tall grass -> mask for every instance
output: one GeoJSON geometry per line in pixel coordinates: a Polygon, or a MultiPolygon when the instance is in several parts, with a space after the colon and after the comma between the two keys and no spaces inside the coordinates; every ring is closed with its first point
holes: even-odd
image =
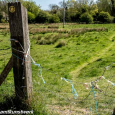
{"type": "MultiPolygon", "coordinates": [[[[39,73],[40,69],[32,65],[33,81],[33,101],[31,107],[34,111],[35,115],[39,114],[43,115],[52,114],[74,114],[83,115],[85,110],[87,110],[87,114],[90,114],[89,99],[89,92],[93,89],[90,86],[89,89],[86,89],[83,84],[85,83],[89,83],[96,80],[98,78],[103,75],[104,67],[108,66],[111,62],[115,62],[115,52],[114,37],[115,25],[108,24],[102,25],[79,25],[71,24],[65,25],[65,29],[61,28],[61,26],[57,29],[47,27],[52,25],[50,25],[38,24],[33,25],[29,25],[31,29],[30,30],[31,51],[31,55],[37,63],[41,64],[42,68],[42,75],[46,82],[44,85],[39,73]],[[66,78],[71,80],[79,96],[77,99],[74,99],[74,96],[72,92],[72,88],[70,83],[65,81],[61,80],[61,77],[66,78]]],[[[100,80],[98,83],[99,87],[104,91],[101,92],[94,88],[98,105],[97,109],[100,115],[102,114],[107,115],[111,113],[114,106],[114,87],[108,83],[104,80],[100,80]]],[[[14,95],[13,94],[12,88],[5,86],[13,83],[13,76],[11,72],[7,78],[7,82],[3,86],[5,87],[0,87],[0,101],[5,101],[4,97],[10,92],[10,96],[14,95]]],[[[10,43],[8,39],[10,38],[9,32],[5,37],[2,33],[6,29],[0,29],[0,43],[1,49],[5,48],[10,47],[10,43]]],[[[115,77],[114,64],[109,71],[108,69],[104,75],[108,80],[115,82],[115,77]]],[[[2,49],[0,52],[0,71],[2,71],[4,67],[4,59],[9,57],[10,59],[11,53],[6,56],[2,56],[2,53],[8,53],[2,49]]],[[[96,115],[96,109],[93,92],[90,96],[91,106],[96,115]]],[[[9,105],[10,108],[10,103],[7,102],[12,102],[10,101],[5,102],[9,105]]],[[[51,26],[57,26],[56,24],[51,26]]],[[[8,52],[11,52],[9,48],[8,52]]],[[[8,59],[5,62],[7,64],[8,59]]]]}

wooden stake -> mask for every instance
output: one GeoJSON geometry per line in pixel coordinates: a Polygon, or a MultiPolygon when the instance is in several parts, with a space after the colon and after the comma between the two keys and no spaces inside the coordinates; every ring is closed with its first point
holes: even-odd
{"type": "Polygon", "coordinates": [[[23,99],[27,99],[31,98],[32,86],[32,81],[31,64],[31,60],[29,54],[30,54],[29,47],[29,36],[28,25],[27,10],[22,6],[20,2],[16,2],[14,3],[8,3],[9,21],[11,37],[11,41],[13,61],[13,71],[14,75],[15,89],[16,97],[23,99]],[[27,53],[27,51],[29,51],[27,56],[23,52],[27,53]]]}

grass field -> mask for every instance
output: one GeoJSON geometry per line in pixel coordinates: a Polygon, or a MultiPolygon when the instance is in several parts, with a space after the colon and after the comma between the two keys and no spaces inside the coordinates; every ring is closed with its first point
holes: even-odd
{"type": "MultiPolygon", "coordinates": [[[[115,83],[115,41],[115,24],[74,24],[67,23],[64,29],[62,28],[62,24],[33,24],[29,25],[30,38],[31,44],[31,55],[37,63],[41,64],[43,77],[46,83],[44,84],[40,75],[40,70],[36,66],[32,65],[33,93],[33,100],[32,107],[35,115],[68,115],[91,115],[91,107],[92,109],[92,114],[95,115],[97,114],[102,115],[111,115],[113,110],[115,106],[115,97],[114,84],[112,85],[111,82],[115,83]],[[91,86],[87,90],[83,83],[90,83],[97,80],[100,76],[104,76],[106,79],[101,78],[98,82],[99,89],[93,89],[93,91],[91,86]],[[61,79],[61,78],[65,78],[71,80],[76,91],[78,96],[76,100],[72,92],[71,84],[61,79]],[[89,92],[92,91],[92,92],[89,99],[89,92]],[[93,95],[95,90],[95,96],[93,95]],[[95,98],[97,102],[96,106],[95,98]],[[110,83],[107,80],[111,81],[110,83]]],[[[10,36],[8,24],[0,24],[0,73],[1,73],[8,61],[11,56],[10,41],[10,36]]],[[[14,94],[14,88],[13,75],[12,70],[6,80],[0,88],[0,103],[1,101],[0,108],[4,101],[8,101],[7,99],[14,94]]],[[[10,108],[12,105],[12,109],[15,110],[15,106],[10,103],[10,108]]],[[[10,109],[8,103],[6,108],[10,109]]]]}

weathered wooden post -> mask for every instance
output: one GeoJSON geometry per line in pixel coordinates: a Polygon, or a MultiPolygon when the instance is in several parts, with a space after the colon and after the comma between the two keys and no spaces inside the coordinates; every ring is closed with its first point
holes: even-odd
{"type": "Polygon", "coordinates": [[[111,115],[115,115],[115,109],[114,107],[113,114],[111,115]]]}
{"type": "Polygon", "coordinates": [[[17,2],[13,3],[8,3],[9,21],[11,37],[12,56],[13,66],[14,79],[15,85],[15,91],[16,97],[18,97],[20,99],[27,99],[31,98],[32,86],[32,81],[31,64],[31,60],[29,54],[30,54],[29,37],[28,23],[27,12],[26,8],[24,8],[20,2],[17,2]]]}

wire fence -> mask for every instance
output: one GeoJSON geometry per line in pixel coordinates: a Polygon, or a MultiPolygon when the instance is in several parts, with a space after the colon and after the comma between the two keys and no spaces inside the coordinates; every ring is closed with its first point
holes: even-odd
{"type": "Polygon", "coordinates": [[[55,81],[56,81],[58,76],[54,75],[53,74],[54,79],[53,82],[54,84],[47,84],[47,87],[42,85],[39,85],[39,90],[33,89],[36,91],[34,92],[39,92],[39,93],[43,99],[43,101],[47,107],[52,113],[53,114],[68,115],[66,114],[70,115],[74,114],[75,115],[83,115],[98,114],[103,115],[101,114],[107,115],[112,114],[112,112],[114,108],[114,87],[109,84],[105,87],[103,87],[103,91],[97,90],[95,88],[94,84],[90,87],[88,91],[77,89],[78,85],[80,88],[80,86],[85,88],[83,85],[83,83],[78,83],[74,81],[73,82],[75,88],[79,95],[79,98],[78,96],[76,100],[75,97],[72,93],[72,89],[70,84],[66,84],[65,82],[60,80],[59,83],[60,81],[58,88],[55,84],[55,81]],[[65,85],[67,85],[67,89],[66,90],[62,89],[65,88],[64,84],[65,85]]]}
{"type": "MultiPolygon", "coordinates": [[[[115,78],[114,80],[115,74],[113,72],[115,68],[115,63],[112,63],[103,69],[103,74],[96,79],[90,80],[87,82],[80,82],[64,78],[63,76],[59,76],[59,73],[54,72],[51,70],[43,68],[41,69],[40,65],[32,61],[33,82],[32,100],[36,103],[34,103],[33,107],[37,108],[35,110],[35,115],[37,110],[38,113],[38,110],[41,114],[56,115],[111,115],[115,106],[115,93],[114,89],[115,85],[115,78]],[[45,80],[46,76],[48,78],[45,80]],[[37,77],[34,76],[39,76],[37,77]]],[[[8,76],[6,80],[4,82],[0,87],[0,111],[4,110],[9,109],[15,110],[20,109],[20,102],[19,102],[17,107],[14,105],[18,102],[17,101],[11,98],[14,94],[15,96],[15,90],[13,76],[13,71],[11,71],[8,76]],[[4,103],[4,99],[6,102],[8,103],[4,103]]],[[[0,73],[1,73],[11,56],[12,55],[10,45],[8,45],[4,47],[6,48],[1,48],[0,51],[0,73]]],[[[26,109],[25,104],[21,104],[21,109],[22,107],[26,109]]],[[[1,47],[3,42],[0,42],[1,47]]],[[[20,59],[20,56],[16,58],[20,59]]],[[[7,42],[10,44],[10,41],[7,42]]]]}

